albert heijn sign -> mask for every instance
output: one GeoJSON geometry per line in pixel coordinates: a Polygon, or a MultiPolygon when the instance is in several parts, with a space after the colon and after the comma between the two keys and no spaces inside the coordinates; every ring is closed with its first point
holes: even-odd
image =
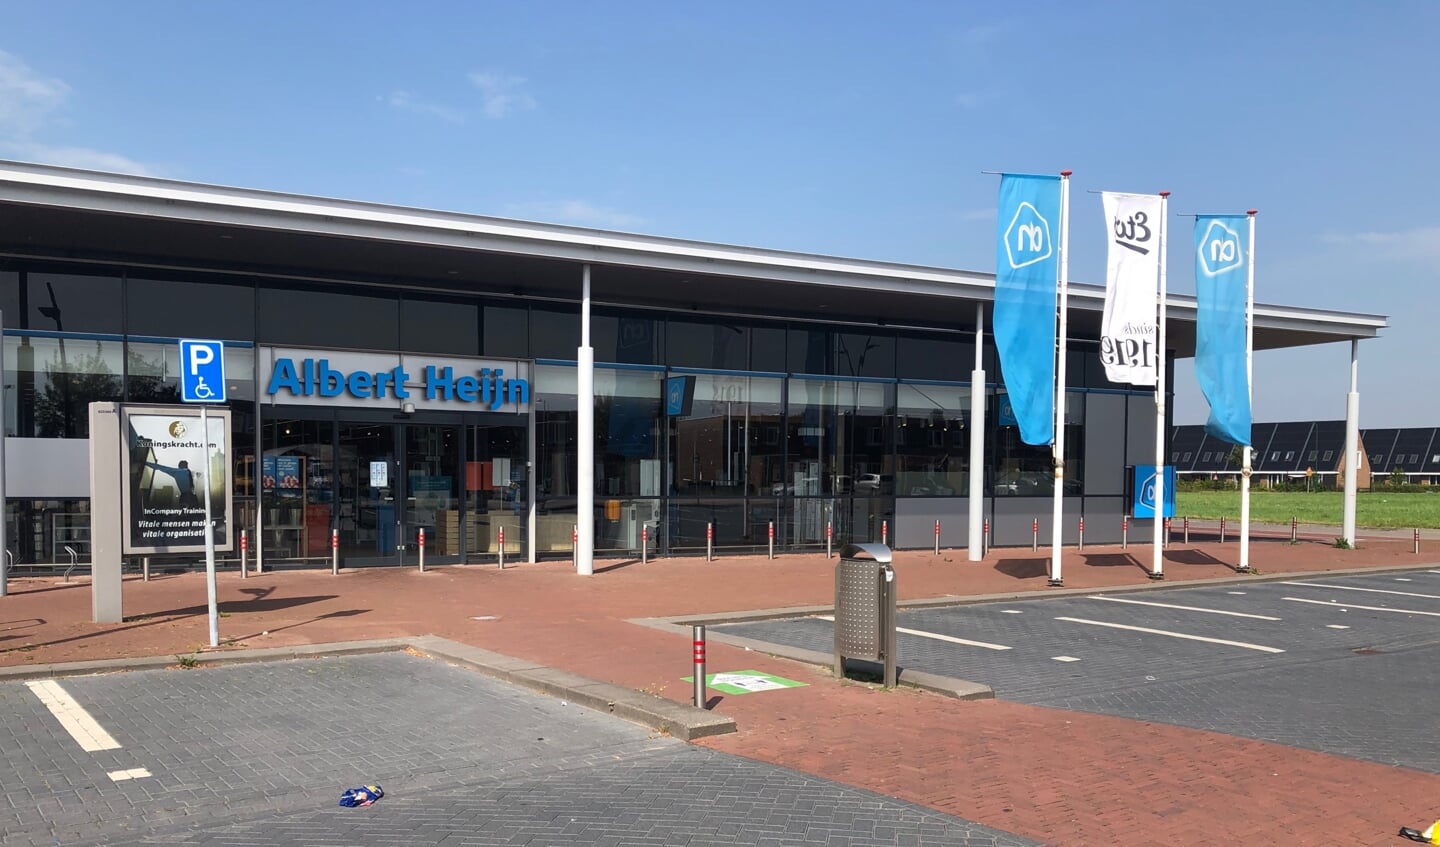
{"type": "Polygon", "coordinates": [[[529,412],[531,397],[531,362],[523,361],[273,347],[261,347],[261,391],[268,402],[277,405],[335,406],[397,410],[403,408],[510,413],[529,412]]]}

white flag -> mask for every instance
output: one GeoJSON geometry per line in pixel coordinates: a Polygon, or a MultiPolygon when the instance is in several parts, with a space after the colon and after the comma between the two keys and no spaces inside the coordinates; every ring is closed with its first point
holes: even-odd
{"type": "Polygon", "coordinates": [[[1158,290],[1160,243],[1164,225],[1161,198],[1157,195],[1141,195],[1104,192],[1102,196],[1109,235],[1106,298],[1101,334],[1101,359],[1108,379],[1115,383],[1152,386],[1156,384],[1158,290]]]}

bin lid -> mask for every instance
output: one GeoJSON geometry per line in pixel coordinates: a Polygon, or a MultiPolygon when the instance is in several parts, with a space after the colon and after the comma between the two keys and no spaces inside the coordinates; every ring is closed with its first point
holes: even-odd
{"type": "Polygon", "coordinates": [[[887,545],[876,543],[864,543],[862,544],[850,544],[843,547],[840,552],[841,558],[875,562],[888,564],[892,562],[892,549],[887,545]]]}

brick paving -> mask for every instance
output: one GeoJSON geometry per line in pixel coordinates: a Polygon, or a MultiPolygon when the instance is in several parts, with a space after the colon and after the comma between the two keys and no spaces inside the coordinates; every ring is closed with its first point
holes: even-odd
{"type": "MultiPolygon", "coordinates": [[[[807,682],[808,687],[719,699],[714,708],[737,719],[739,733],[704,740],[699,746],[789,767],[1046,843],[1136,845],[1291,843],[1337,845],[1390,844],[1399,825],[1435,818],[1440,775],[1195,729],[1002,701],[959,702],[910,690],[888,692],[833,678],[824,670],[711,643],[710,671],[756,669],[807,682]]],[[[814,554],[778,558],[660,559],[649,564],[600,560],[593,578],[574,576],[567,561],[516,566],[500,572],[493,565],[349,572],[333,577],[327,570],[284,572],[241,580],[231,571],[220,576],[221,635],[237,646],[261,647],[434,634],[682,701],[689,697],[687,638],[628,623],[633,618],[828,604],[833,599],[832,562],[814,554]]],[[[200,648],[207,636],[203,574],[125,579],[126,624],[91,625],[89,589],[84,580],[16,579],[0,605],[0,666],[144,655],[181,655],[200,648]]],[[[1045,552],[994,550],[982,563],[967,562],[962,551],[898,551],[895,564],[901,599],[1045,593],[1045,552]]],[[[1256,540],[1251,563],[1263,575],[1436,564],[1433,552],[1415,557],[1407,540],[1373,540],[1347,552],[1322,544],[1256,540]]],[[[1088,547],[1065,555],[1066,589],[1146,584],[1145,550],[1088,547]]],[[[1167,551],[1166,583],[1232,576],[1237,545],[1206,543],[1167,551]]],[[[1406,692],[1418,709],[1427,708],[1438,692],[1406,692]]]]}

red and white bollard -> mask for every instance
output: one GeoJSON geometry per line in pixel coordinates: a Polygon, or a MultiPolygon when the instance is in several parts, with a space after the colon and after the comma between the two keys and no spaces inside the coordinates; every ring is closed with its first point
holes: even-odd
{"type": "Polygon", "coordinates": [[[713,547],[714,535],[713,522],[708,522],[706,532],[706,562],[713,561],[713,547]]]}
{"type": "Polygon", "coordinates": [[[642,564],[648,563],[648,543],[649,539],[648,524],[642,524],[642,543],[641,547],[642,559],[642,564]]]}
{"type": "Polygon", "coordinates": [[[503,525],[498,528],[498,566],[502,571],[505,567],[505,531],[503,525]]]}
{"type": "Polygon", "coordinates": [[[882,544],[888,545],[888,520],[882,520],[881,534],[882,544]]]}
{"type": "MultiPolygon", "coordinates": [[[[1032,551],[1038,551],[1038,518],[1032,518],[1032,551]]],[[[987,535],[988,533],[988,521],[987,523],[987,535]]]]}
{"type": "Polygon", "coordinates": [[[934,555],[939,555],[940,551],[941,522],[937,519],[934,526],[934,555]]]}
{"type": "Polygon", "coordinates": [[[774,522],[770,521],[768,525],[768,553],[769,559],[774,560],[775,530],[774,522]]]}
{"type": "Polygon", "coordinates": [[[1298,517],[1292,516],[1290,539],[1291,543],[1293,544],[1298,542],[1298,517]]]}
{"type": "Polygon", "coordinates": [[[243,579],[248,577],[248,530],[241,529],[239,536],[241,554],[240,569],[240,574],[243,579]]]}
{"type": "Polygon", "coordinates": [[[1189,536],[1190,528],[1190,522],[1188,516],[1182,517],[1183,543],[1188,546],[1190,542],[1189,536]]]}
{"type": "Polygon", "coordinates": [[[826,529],[826,545],[827,559],[832,557],[833,529],[833,522],[827,520],[826,529]]]}
{"type": "Polygon", "coordinates": [[[692,625],[692,634],[694,671],[693,704],[696,708],[706,708],[706,642],[704,625],[692,625]]]}
{"type": "Polygon", "coordinates": [[[572,526],[572,566],[578,567],[578,526],[572,526]]]}
{"type": "Polygon", "coordinates": [[[332,551],[332,575],[338,574],[338,559],[339,537],[339,533],[338,529],[332,529],[331,543],[332,551]]]}
{"type": "Polygon", "coordinates": [[[1418,528],[1413,529],[1413,548],[1414,554],[1419,554],[1420,550],[1420,533],[1418,528]]]}
{"type": "Polygon", "coordinates": [[[1122,550],[1128,549],[1128,515],[1126,516],[1122,516],[1122,550]]]}
{"type": "Polygon", "coordinates": [[[1084,544],[1084,519],[1083,516],[1079,518],[1078,525],[1078,549],[1083,550],[1084,544]]]}
{"type": "Polygon", "coordinates": [[[1163,527],[1162,546],[1167,547],[1171,541],[1172,527],[1172,520],[1169,518],[1165,518],[1163,527]]]}
{"type": "Polygon", "coordinates": [[[1223,516],[1220,520],[1219,529],[1219,542],[1223,544],[1225,542],[1226,526],[1226,520],[1223,516]]]}
{"type": "Polygon", "coordinates": [[[982,556],[987,553],[991,542],[990,522],[988,518],[983,521],[982,544],[982,556]]]}
{"type": "Polygon", "coordinates": [[[418,566],[421,573],[425,573],[425,558],[426,536],[425,530],[423,527],[418,530],[417,542],[418,550],[418,566]]]}

